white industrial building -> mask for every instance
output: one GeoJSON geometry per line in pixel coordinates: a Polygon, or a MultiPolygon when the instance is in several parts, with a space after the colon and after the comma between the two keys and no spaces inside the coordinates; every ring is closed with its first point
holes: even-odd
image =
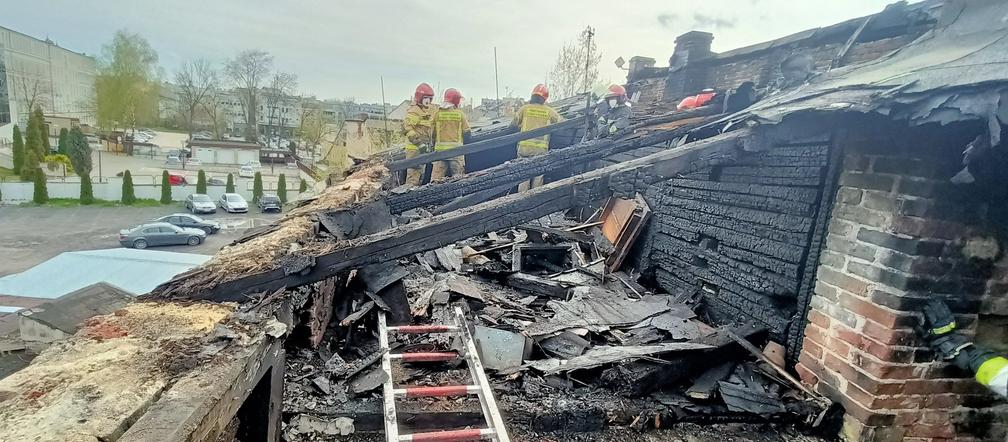
{"type": "Polygon", "coordinates": [[[239,141],[215,140],[203,140],[196,139],[187,141],[187,146],[190,147],[192,156],[205,164],[217,164],[240,165],[252,162],[256,162],[260,161],[260,152],[261,146],[255,143],[239,141]]]}
{"type": "Polygon", "coordinates": [[[95,77],[97,73],[96,58],[62,48],[50,40],[41,40],[0,26],[0,142],[12,139],[13,124],[25,125],[32,101],[47,115],[76,118],[83,124],[95,125],[95,116],[93,110],[95,77]]]}

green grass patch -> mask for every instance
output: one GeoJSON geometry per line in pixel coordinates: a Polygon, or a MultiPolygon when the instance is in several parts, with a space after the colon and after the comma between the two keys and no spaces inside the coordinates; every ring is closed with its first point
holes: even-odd
{"type": "Polygon", "coordinates": [[[71,207],[91,206],[96,207],[169,207],[172,205],[163,205],[158,200],[152,199],[138,199],[131,205],[125,205],[118,201],[101,200],[97,199],[90,205],[84,205],[80,204],[79,200],[74,198],[50,198],[48,202],[44,204],[36,204],[32,202],[28,202],[20,204],[21,206],[38,207],[58,207],[62,208],[71,207]]]}

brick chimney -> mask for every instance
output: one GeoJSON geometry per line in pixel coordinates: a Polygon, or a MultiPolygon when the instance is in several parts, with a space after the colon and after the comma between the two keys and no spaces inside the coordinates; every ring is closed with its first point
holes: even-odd
{"type": "Polygon", "coordinates": [[[700,31],[691,31],[681,35],[676,38],[674,51],[669,61],[670,68],[677,69],[684,67],[691,62],[706,58],[712,55],[711,48],[711,44],[714,37],[712,33],[700,31]]]}
{"type": "Polygon", "coordinates": [[[690,31],[676,38],[674,51],[669,60],[669,72],[664,93],[664,99],[676,100],[690,94],[696,93],[707,86],[708,69],[700,62],[712,56],[711,44],[714,37],[712,33],[699,31],[690,31]]]}

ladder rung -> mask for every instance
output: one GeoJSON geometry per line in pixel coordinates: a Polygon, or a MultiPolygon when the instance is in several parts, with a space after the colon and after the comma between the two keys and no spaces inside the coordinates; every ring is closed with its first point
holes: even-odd
{"type": "Polygon", "coordinates": [[[457,331],[459,327],[448,325],[410,325],[406,326],[400,326],[388,327],[389,331],[405,334],[414,334],[437,333],[457,331]]]}
{"type": "Polygon", "coordinates": [[[471,441],[491,438],[496,433],[491,429],[486,428],[484,429],[473,429],[451,430],[427,432],[401,435],[399,437],[399,441],[408,442],[408,441],[417,442],[452,442],[471,441]]]}
{"type": "Polygon", "coordinates": [[[454,352],[410,352],[406,353],[390,354],[390,359],[398,359],[404,362],[426,362],[449,361],[454,360],[458,358],[458,353],[454,352]]]}
{"type": "Polygon", "coordinates": [[[478,385],[444,385],[442,386],[412,386],[393,390],[397,397],[405,397],[409,398],[418,397],[441,397],[462,396],[472,394],[477,394],[480,390],[478,385]]]}

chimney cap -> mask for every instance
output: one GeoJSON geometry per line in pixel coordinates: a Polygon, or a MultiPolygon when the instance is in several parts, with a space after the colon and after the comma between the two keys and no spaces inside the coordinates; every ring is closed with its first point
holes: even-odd
{"type": "Polygon", "coordinates": [[[686,42],[690,41],[705,42],[709,42],[713,40],[714,36],[711,32],[697,31],[689,31],[679,36],[675,39],[675,43],[686,42]]]}

